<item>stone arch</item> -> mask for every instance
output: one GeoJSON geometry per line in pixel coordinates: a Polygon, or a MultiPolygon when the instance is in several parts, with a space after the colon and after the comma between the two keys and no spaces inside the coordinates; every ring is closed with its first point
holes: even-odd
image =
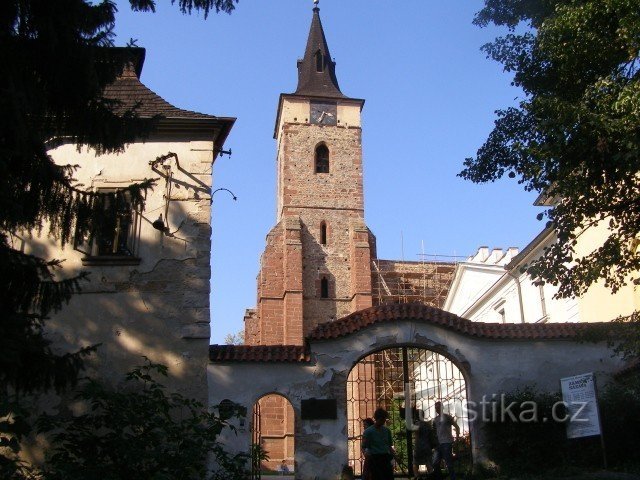
{"type": "Polygon", "coordinates": [[[377,348],[361,355],[353,365],[347,377],[346,393],[349,464],[357,475],[362,474],[361,438],[364,418],[372,417],[375,410],[380,407],[386,408],[390,416],[387,426],[393,431],[397,460],[394,473],[409,476],[426,473],[427,463],[423,460],[418,466],[413,455],[414,432],[405,426],[408,418],[413,428],[421,420],[430,421],[435,415],[434,404],[442,401],[444,412],[453,415],[460,426],[461,436],[456,445],[458,456],[457,469],[466,470],[472,466],[470,427],[467,406],[467,382],[463,369],[458,367],[456,357],[439,349],[431,349],[414,341],[377,348]]]}
{"type": "Polygon", "coordinates": [[[277,472],[282,464],[286,465],[289,470],[293,470],[295,454],[295,435],[296,415],[291,401],[284,394],[277,392],[270,392],[258,396],[253,403],[251,411],[251,434],[252,472],[255,476],[258,472],[266,471],[277,472]],[[257,456],[258,452],[256,445],[260,446],[260,451],[267,453],[269,458],[261,461],[257,456]]]}
{"type": "MultiPolygon", "coordinates": [[[[594,371],[602,382],[624,365],[619,358],[612,357],[605,343],[580,343],[576,341],[585,325],[581,324],[505,324],[473,322],[433,307],[415,303],[411,304],[385,304],[356,312],[341,319],[319,325],[306,336],[304,345],[210,345],[209,386],[209,405],[215,405],[225,397],[250,408],[258,392],[273,392],[289,398],[296,416],[295,435],[296,478],[336,478],[348,463],[346,382],[350,371],[363,355],[386,347],[402,345],[428,349],[439,353],[454,361],[463,373],[469,402],[478,405],[483,399],[533,383],[543,390],[557,390],[559,378],[594,371]],[[304,400],[331,400],[336,406],[335,418],[301,419],[301,407],[304,400]]],[[[470,428],[474,462],[487,459],[480,418],[470,428]]],[[[244,430],[235,435],[228,434],[221,441],[233,451],[246,452],[250,444],[250,431],[244,430]]]]}
{"type": "Polygon", "coordinates": [[[453,363],[460,371],[464,377],[465,381],[467,381],[470,374],[470,363],[462,357],[460,358],[441,346],[435,345],[427,345],[423,343],[415,341],[411,342],[407,341],[405,342],[384,344],[380,346],[359,354],[360,355],[356,360],[352,362],[351,369],[360,361],[364,358],[372,354],[385,349],[399,347],[403,347],[425,349],[435,352],[445,357],[453,363]]]}

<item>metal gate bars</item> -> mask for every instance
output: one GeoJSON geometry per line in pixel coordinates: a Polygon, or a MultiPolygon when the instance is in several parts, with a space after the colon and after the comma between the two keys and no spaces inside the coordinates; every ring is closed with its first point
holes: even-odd
{"type": "Polygon", "coordinates": [[[436,401],[442,402],[444,412],[453,415],[460,426],[462,439],[459,445],[455,446],[459,458],[469,457],[470,446],[468,440],[469,424],[468,420],[466,386],[462,373],[453,362],[443,355],[430,350],[410,347],[398,347],[378,351],[363,358],[350,372],[347,382],[348,449],[349,462],[357,476],[362,472],[361,436],[363,431],[362,422],[366,417],[372,417],[375,409],[381,407],[387,410],[390,416],[387,426],[391,429],[397,456],[395,471],[396,476],[412,474],[413,464],[412,433],[405,426],[405,407],[409,407],[422,418],[428,421],[435,416],[434,405],[436,401]]]}

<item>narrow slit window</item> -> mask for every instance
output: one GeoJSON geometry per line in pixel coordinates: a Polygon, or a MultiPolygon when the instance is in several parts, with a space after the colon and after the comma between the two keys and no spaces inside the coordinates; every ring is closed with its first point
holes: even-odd
{"type": "Polygon", "coordinates": [[[323,56],[321,52],[317,51],[315,55],[316,67],[316,71],[319,73],[323,72],[324,68],[323,56]]]}
{"type": "Polygon", "coordinates": [[[321,278],[321,298],[329,298],[329,283],[326,277],[321,278]]]}
{"type": "Polygon", "coordinates": [[[320,242],[323,246],[327,244],[327,226],[325,222],[323,221],[320,226],[320,242]]]}
{"type": "Polygon", "coordinates": [[[315,173],[329,173],[329,151],[326,145],[321,145],[317,146],[315,153],[315,173]]]}

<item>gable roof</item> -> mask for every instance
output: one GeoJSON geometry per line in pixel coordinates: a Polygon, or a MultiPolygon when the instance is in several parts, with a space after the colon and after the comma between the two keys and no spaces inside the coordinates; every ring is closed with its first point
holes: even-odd
{"type": "Polygon", "coordinates": [[[179,108],[173,105],[154,92],[141,82],[140,78],[146,54],[145,49],[137,47],[126,48],[116,47],[110,49],[110,55],[126,55],[129,62],[114,82],[105,87],[103,95],[106,100],[114,100],[119,103],[112,108],[117,113],[123,113],[133,109],[140,118],[147,118],[160,117],[154,131],[159,134],[185,134],[193,138],[214,139],[214,151],[220,151],[236,120],[232,117],[221,117],[179,108]]]}

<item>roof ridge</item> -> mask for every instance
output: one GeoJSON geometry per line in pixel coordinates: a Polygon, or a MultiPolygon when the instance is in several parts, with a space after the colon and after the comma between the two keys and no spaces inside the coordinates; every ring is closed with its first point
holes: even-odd
{"type": "Polygon", "coordinates": [[[306,337],[307,341],[318,341],[337,338],[353,333],[375,324],[406,320],[416,321],[444,327],[462,334],[479,338],[494,339],[545,339],[574,338],[587,327],[584,323],[503,324],[497,323],[474,322],[436,307],[418,302],[411,302],[400,304],[384,304],[349,314],[341,319],[319,325],[306,337]]]}

